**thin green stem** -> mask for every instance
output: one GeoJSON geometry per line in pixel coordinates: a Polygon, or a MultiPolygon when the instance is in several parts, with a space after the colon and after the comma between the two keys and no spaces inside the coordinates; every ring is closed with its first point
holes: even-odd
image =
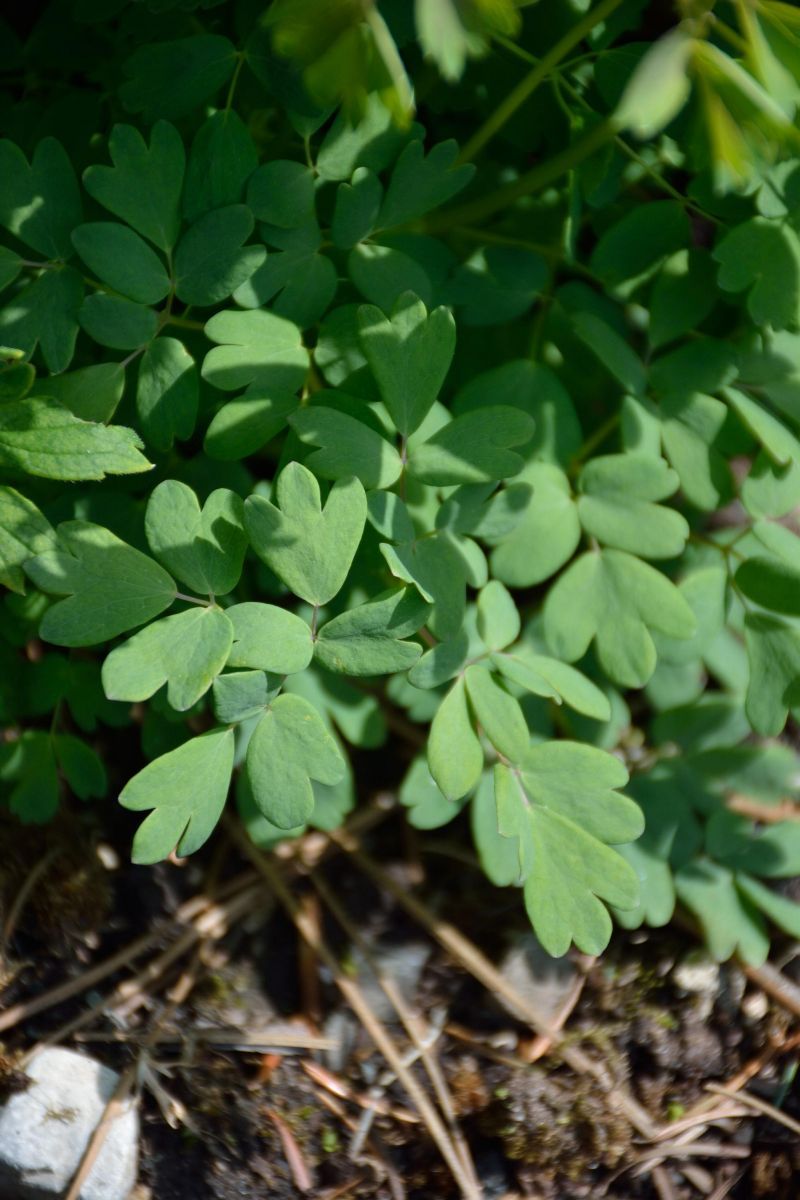
{"type": "Polygon", "coordinates": [[[175,592],[175,599],[190,603],[207,608],[213,606],[208,601],[180,592],[175,592]]]}
{"type": "Polygon", "coordinates": [[[571,461],[571,466],[573,470],[595,451],[618,426],[621,421],[621,411],[617,411],[609,416],[593,433],[588,436],[576,452],[571,461]]]}
{"type": "Polygon", "coordinates": [[[472,161],[476,156],[506,123],[572,49],[578,44],[599,24],[618,8],[623,0],[603,0],[600,4],[589,12],[556,42],[495,110],[463,148],[460,157],[460,161],[472,161]]]}
{"type": "Polygon", "coordinates": [[[610,121],[606,120],[598,123],[581,138],[553,157],[538,165],[518,179],[459,207],[444,210],[424,222],[424,232],[434,234],[448,232],[455,225],[471,225],[509,206],[519,199],[543,189],[589,157],[614,137],[614,128],[610,121]]]}
{"type": "Polygon", "coordinates": [[[205,327],[205,323],[170,314],[166,318],[163,323],[188,329],[192,329],[202,331],[205,327]]]}
{"type": "Polygon", "coordinates": [[[241,71],[245,61],[245,56],[243,52],[239,52],[237,59],[237,63],[231,80],[226,99],[224,112],[226,117],[231,111],[233,100],[241,71]]]}

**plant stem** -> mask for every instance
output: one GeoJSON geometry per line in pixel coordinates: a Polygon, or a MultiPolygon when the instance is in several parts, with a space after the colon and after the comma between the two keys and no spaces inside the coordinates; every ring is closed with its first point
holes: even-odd
{"type": "Polygon", "coordinates": [[[205,323],[169,314],[163,324],[174,325],[183,328],[202,331],[205,327],[205,323]]]}
{"type": "Polygon", "coordinates": [[[435,234],[449,231],[455,225],[470,225],[507,207],[519,199],[542,189],[576,166],[614,137],[615,132],[611,120],[603,120],[593,127],[580,139],[561,152],[535,167],[514,181],[459,207],[445,210],[424,222],[424,233],[435,234]]]}
{"type": "Polygon", "coordinates": [[[563,35],[509,94],[462,149],[459,161],[471,161],[507,122],[517,110],[534,92],[547,76],[579,42],[618,7],[623,0],[604,0],[589,12],[563,35]]]}
{"type": "Polygon", "coordinates": [[[180,592],[175,592],[175,599],[205,607],[211,607],[208,601],[180,592]]]}
{"type": "Polygon", "coordinates": [[[239,52],[236,65],[227,94],[224,112],[226,119],[231,110],[234,96],[241,71],[245,61],[245,57],[244,52],[239,52]]]}
{"type": "Polygon", "coordinates": [[[573,457],[572,462],[573,467],[577,466],[593,453],[596,448],[616,429],[621,420],[621,412],[617,411],[611,415],[590,435],[586,439],[573,457]]]}

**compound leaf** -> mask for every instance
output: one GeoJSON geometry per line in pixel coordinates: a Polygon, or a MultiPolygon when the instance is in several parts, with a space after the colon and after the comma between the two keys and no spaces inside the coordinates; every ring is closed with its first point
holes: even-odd
{"type": "Polygon", "coordinates": [[[495,790],[499,828],[502,835],[517,838],[527,911],[536,933],[548,953],[557,956],[565,954],[572,940],[584,953],[599,954],[607,945],[611,931],[611,920],[603,902],[623,909],[635,906],[638,898],[638,880],[631,866],[609,846],[634,840],[644,829],[640,808],[616,790],[627,783],[627,772],[619,760],[601,750],[575,742],[558,741],[530,747],[516,772],[501,764],[495,766],[495,790]]]}
{"type": "Polygon", "coordinates": [[[651,629],[676,638],[692,637],[696,628],[695,616],[687,602],[672,582],[652,567],[624,551],[608,550],[596,553],[589,552],[578,558],[550,589],[544,605],[544,630],[549,645],[557,656],[571,662],[581,658],[594,638],[600,663],[609,678],[626,687],[642,687],[654,672],[657,656],[651,629]]]}

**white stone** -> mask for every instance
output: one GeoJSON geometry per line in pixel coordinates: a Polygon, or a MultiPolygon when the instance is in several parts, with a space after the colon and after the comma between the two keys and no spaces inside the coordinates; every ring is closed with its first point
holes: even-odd
{"type": "MultiPolygon", "coordinates": [[[[0,1196],[5,1200],[51,1200],[64,1195],[119,1080],[118,1074],[88,1056],[55,1046],[41,1050],[25,1068],[33,1083],[23,1091],[14,1094],[0,1110],[0,1196]]],[[[136,1183],[139,1123],[135,1101],[131,1099],[109,1128],[97,1158],[81,1190],[79,1200],[126,1200],[136,1183]]]]}
{"type": "MultiPolygon", "coordinates": [[[[573,990],[577,974],[576,966],[567,958],[553,958],[545,950],[532,932],[526,932],[516,938],[501,961],[499,968],[504,979],[532,1009],[536,1010],[545,1020],[552,1020],[557,1017],[573,990]]],[[[497,1001],[517,1018],[524,1021],[525,1015],[501,995],[496,995],[497,1001]]]]}

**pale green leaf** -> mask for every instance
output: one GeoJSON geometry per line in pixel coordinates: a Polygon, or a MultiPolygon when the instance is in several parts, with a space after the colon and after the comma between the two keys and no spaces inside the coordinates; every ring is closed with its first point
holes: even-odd
{"type": "Polygon", "coordinates": [[[315,605],[325,605],[341,590],[361,539],[366,520],[367,504],[363,486],[357,478],[342,479],[333,484],[323,508],[318,483],[312,474],[298,462],[289,464],[279,475],[276,488],[277,506],[258,495],[250,496],[245,505],[247,530],[254,550],[296,595],[315,605]]]}
{"type": "Polygon", "coordinates": [[[71,521],[57,527],[59,549],[46,551],[27,561],[24,568],[34,584],[43,591],[66,597],[48,609],[41,623],[40,634],[46,640],[65,646],[84,646],[102,642],[154,618],[174,602],[176,591],[173,580],[156,562],[127,544],[103,527],[83,521],[71,521]]]}
{"type": "Polygon", "coordinates": [[[314,650],[316,659],[329,670],[352,676],[371,676],[408,669],[414,665],[423,650],[418,643],[402,640],[414,634],[424,623],[431,609],[413,588],[400,588],[345,612],[323,625],[318,634],[314,650]]]}
{"type": "Polygon", "coordinates": [[[345,775],[346,765],[334,739],[327,730],[317,710],[301,697],[294,695],[280,695],[260,720],[250,740],[247,753],[247,773],[256,804],[266,818],[281,829],[289,829],[307,822],[313,813],[315,801],[312,781],[331,786],[337,784],[345,775]]]}
{"type": "Polygon", "coordinates": [[[273,605],[257,602],[243,602],[226,609],[226,615],[234,628],[234,643],[228,659],[228,666],[257,669],[279,675],[291,674],[304,670],[311,661],[314,649],[311,630],[302,618],[287,610],[273,605]]]}
{"type": "Polygon", "coordinates": [[[168,703],[177,711],[187,711],[207,692],[215,677],[224,669],[233,640],[233,627],[220,609],[195,607],[191,610],[155,621],[112,651],[104,661],[102,671],[103,686],[108,699],[136,702],[148,699],[166,683],[168,703]]]}
{"type": "Polygon", "coordinates": [[[147,540],[154,555],[179,579],[200,595],[225,595],[234,589],[240,578],[247,542],[244,526],[244,506],[240,497],[230,490],[222,488],[212,492],[201,509],[195,492],[185,484],[175,480],[164,480],[151,493],[147,506],[145,521],[147,540]]]}
{"type": "Polygon", "coordinates": [[[469,793],[479,780],[483,765],[484,758],[480,743],[471,722],[463,677],[459,678],[442,701],[431,723],[427,752],[431,775],[446,798],[451,801],[456,801],[469,793]]]}
{"type": "Polygon", "coordinates": [[[132,856],[134,862],[144,864],[154,863],[166,858],[175,850],[180,855],[188,855],[200,848],[211,835],[224,809],[233,768],[234,748],[233,730],[218,729],[192,739],[150,763],[127,783],[119,797],[122,806],[133,811],[153,810],[140,826],[134,838],[132,856]]]}
{"type": "Polygon", "coordinates": [[[277,391],[294,391],[302,384],[308,368],[308,354],[303,346],[299,329],[294,323],[273,313],[262,311],[239,311],[229,310],[214,314],[206,324],[205,331],[210,340],[219,344],[207,353],[202,368],[202,377],[215,387],[228,391],[254,384],[277,391]]]}
{"type": "Polygon", "coordinates": [[[356,475],[367,489],[390,487],[400,476],[402,469],[401,457],[393,445],[368,425],[345,413],[320,404],[314,404],[298,409],[289,419],[292,427],[304,443],[320,447],[306,458],[306,465],[324,478],[334,480],[356,475]]]}
{"type": "Polygon", "coordinates": [[[39,397],[0,405],[0,467],[46,478],[64,480],[101,480],[107,475],[137,473],[151,469],[151,465],[140,452],[142,443],[134,431],[122,426],[110,426],[81,420],[55,400],[39,397]]]}
{"type": "Polygon", "coordinates": [[[180,205],[184,174],[185,156],[182,140],[173,126],[164,121],[157,121],[151,131],[149,148],[139,131],[131,126],[118,124],[113,127],[108,144],[113,166],[93,165],[84,173],[83,182],[90,195],[107,209],[127,223],[162,250],[169,250],[175,244],[180,226],[180,205]]]}

